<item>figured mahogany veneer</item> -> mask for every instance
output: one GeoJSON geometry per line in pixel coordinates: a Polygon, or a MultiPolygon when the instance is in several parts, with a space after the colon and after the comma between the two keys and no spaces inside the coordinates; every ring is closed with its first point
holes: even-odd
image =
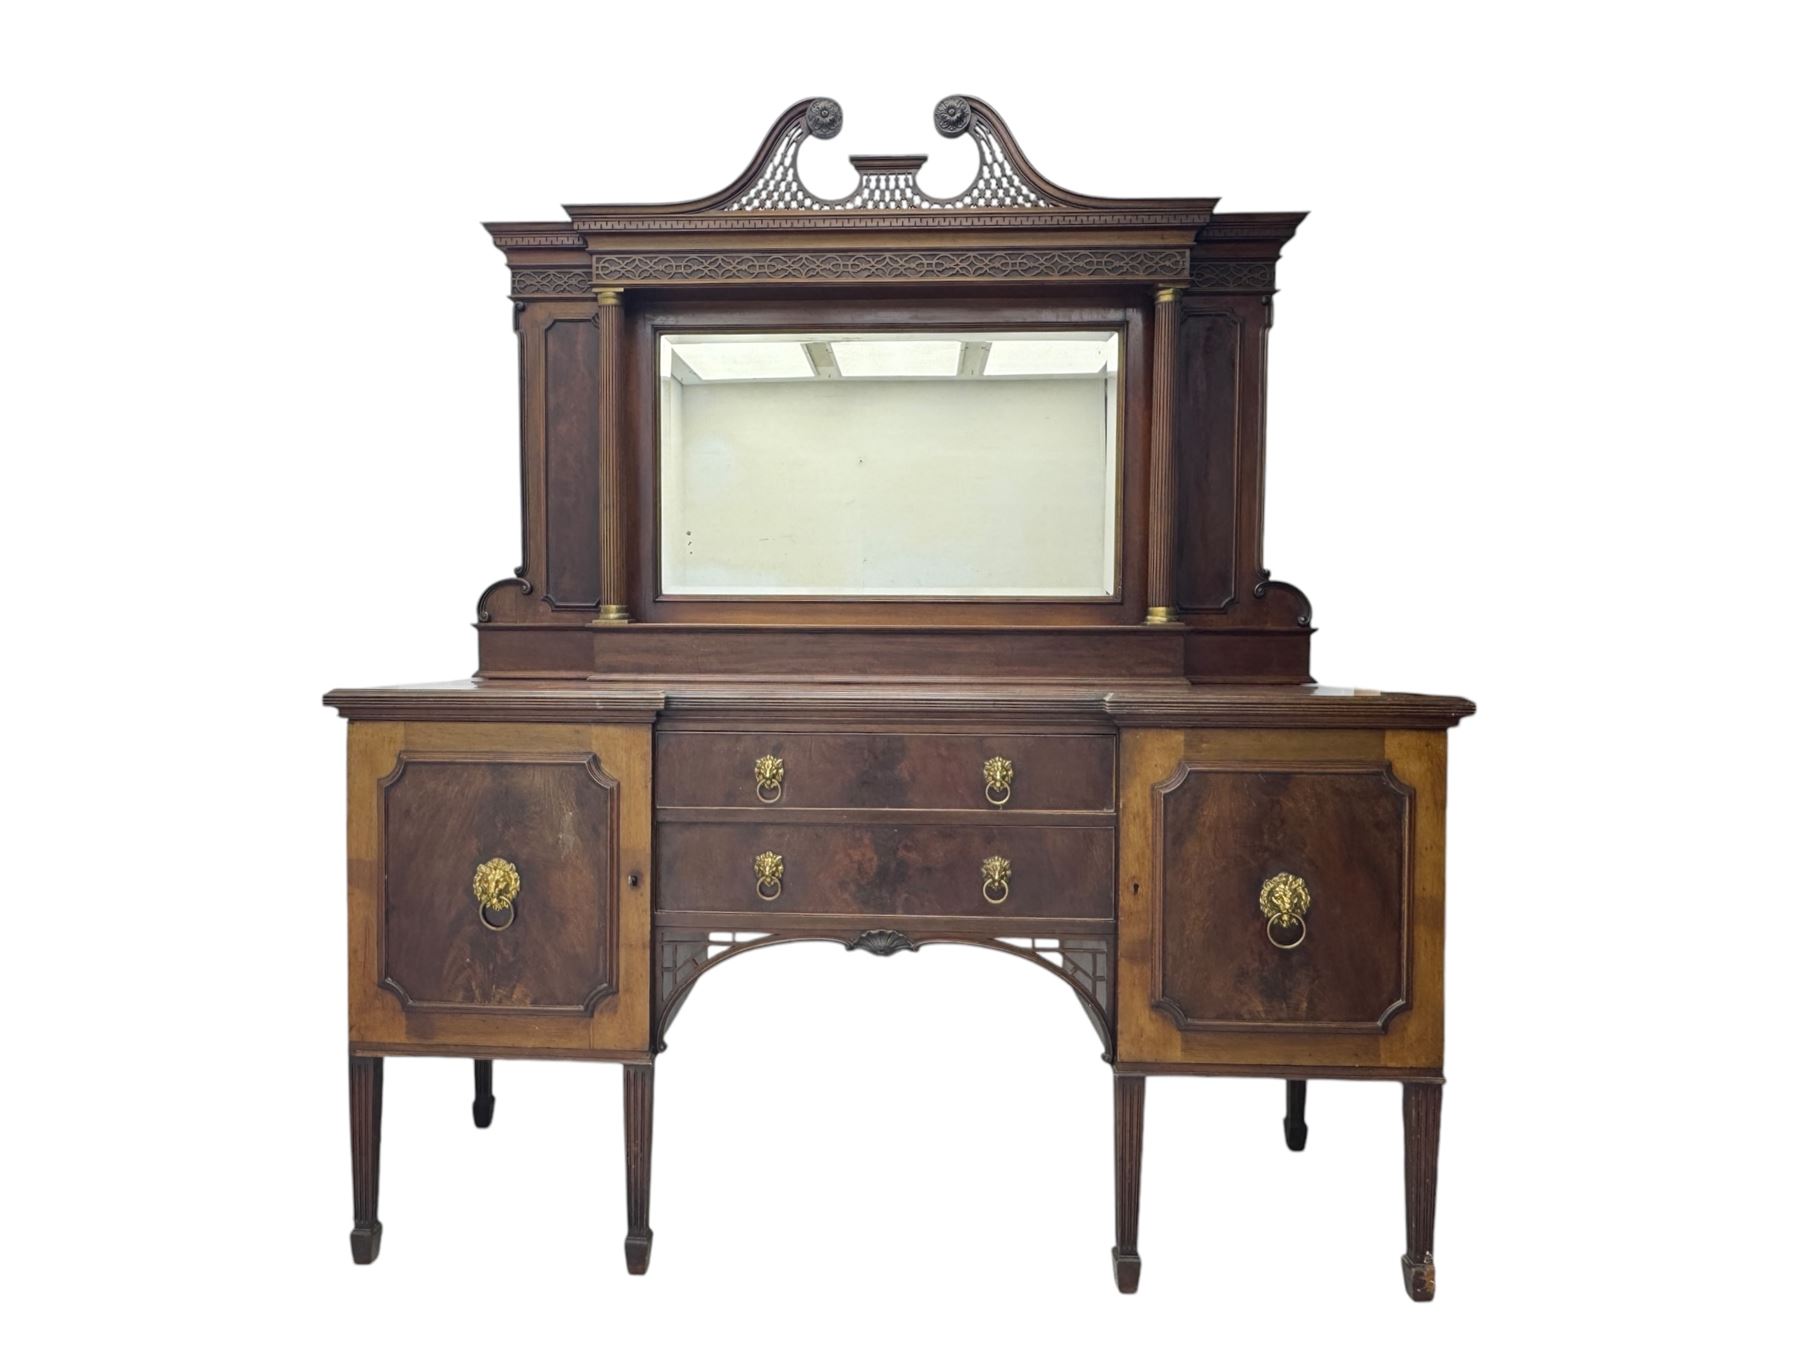
{"type": "MultiPolygon", "coordinates": [[[[1314,1077],[1403,1083],[1405,1286],[1413,1299],[1432,1298],[1444,1017],[1446,730],[1475,710],[1465,699],[1323,687],[1311,683],[1312,605],[1264,565],[1265,404],[1277,262],[1301,213],[1217,213],[1214,199],[1099,199],[1065,190],[1034,169],[991,106],[953,95],[933,110],[938,132],[974,141],[981,169],[964,191],[937,199],[918,186],[919,156],[856,157],[857,189],[826,201],[800,180],[800,148],[843,126],[836,101],[810,98],[786,110],[740,178],[711,196],[663,206],[571,206],[564,221],[489,225],[508,270],[520,375],[521,556],[477,601],[477,678],[327,695],[348,719],[348,1012],[354,1260],[376,1259],[384,1056],[459,1055],[476,1060],[475,1125],[492,1125],[494,1058],[609,1060],[623,1064],[628,1271],[648,1269],[655,1062],[672,1019],[712,967],[793,941],[827,941],[865,957],[925,960],[938,943],[962,943],[1021,960],[1071,986],[1114,1072],[1116,1286],[1136,1291],[1147,1077],[1224,1074],[1285,1080],[1288,1148],[1306,1143],[1305,1082],[1314,1077]],[[1118,334],[1114,593],[1090,597],[670,596],[660,586],[659,338],[701,332],[949,333],[1050,329],[1118,334]],[[483,896],[515,870],[520,891],[504,914],[479,908],[473,876],[485,863],[483,896]],[[1299,904],[1308,906],[1277,948],[1264,904],[1299,904]],[[998,794],[985,766],[1007,766],[998,794]]],[[[804,528],[765,507],[744,513],[746,531],[804,528]]],[[[971,1046],[1004,1044],[1005,1027],[969,1027],[971,1046]]]]}
{"type": "Polygon", "coordinates": [[[474,1009],[585,1013],[616,988],[617,896],[612,858],[618,831],[618,788],[592,753],[402,753],[381,787],[382,907],[380,935],[382,982],[409,1009],[474,1009]],[[478,864],[502,858],[519,870],[523,884],[504,932],[483,927],[470,887],[478,864]]]}
{"type": "Polygon", "coordinates": [[[778,806],[786,808],[909,808],[980,811],[1076,810],[1112,812],[1115,801],[1114,771],[1115,743],[1113,736],[889,734],[720,733],[668,732],[657,736],[657,806],[778,806]],[[776,803],[760,801],[753,765],[766,754],[781,759],[783,775],[776,803]],[[1004,807],[989,800],[982,766],[993,758],[1006,759],[1012,771],[1004,807]]]}
{"type": "Polygon", "coordinates": [[[643,1056],[649,1024],[650,734],[648,727],[415,722],[355,723],[350,737],[350,1040],[356,1054],[478,1052],[477,1059],[522,1052],[554,1057],[628,1059],[643,1056]],[[516,867],[521,885],[504,932],[482,926],[473,885],[475,867],[497,857],[516,867]]]}
{"type": "Polygon", "coordinates": [[[1391,767],[1352,763],[1242,765],[1183,762],[1171,779],[1155,787],[1153,864],[1156,868],[1154,1006],[1184,1032],[1227,1028],[1379,1031],[1408,1001],[1412,790],[1392,776],[1391,767]],[[1257,904],[1264,882],[1280,873],[1299,877],[1311,893],[1303,934],[1273,931],[1257,904]]]}
{"type": "Polygon", "coordinates": [[[1089,826],[1016,824],[976,825],[813,825],[787,819],[740,824],[659,824],[657,830],[658,904],[673,911],[755,910],[769,914],[859,914],[888,917],[957,915],[975,918],[1055,917],[1109,918],[1112,913],[1113,830],[1089,826]],[[779,899],[767,902],[756,895],[753,859],[766,851],[781,855],[785,867],[779,899]],[[983,896],[982,862],[990,856],[1003,856],[1012,866],[1005,900],[993,904],[983,896]]]}

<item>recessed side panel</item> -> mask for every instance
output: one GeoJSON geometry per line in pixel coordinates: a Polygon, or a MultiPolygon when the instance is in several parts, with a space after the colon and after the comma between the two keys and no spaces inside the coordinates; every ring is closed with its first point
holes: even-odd
{"type": "Polygon", "coordinates": [[[600,603],[600,498],[598,329],[589,318],[555,320],[549,324],[544,333],[547,556],[547,594],[553,605],[585,608],[600,603]]]}
{"type": "Polygon", "coordinates": [[[1230,311],[1196,312],[1189,307],[1181,323],[1175,457],[1179,522],[1175,587],[1177,605],[1184,610],[1222,610],[1234,599],[1240,350],[1245,335],[1242,323],[1230,311]]]}

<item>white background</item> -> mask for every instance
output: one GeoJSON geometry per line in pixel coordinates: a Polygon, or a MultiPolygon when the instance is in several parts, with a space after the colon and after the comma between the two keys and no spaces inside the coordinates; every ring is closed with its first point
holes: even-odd
{"type": "Polygon", "coordinates": [[[4,1325],[10,1343],[703,1345],[1564,1343],[1588,1334],[1728,1342],[1788,1306],[1795,880],[1788,627],[1794,533],[1792,48],[1772,6],[731,6],[29,6],[9,13],[4,48],[7,798],[4,1325]],[[1226,209],[1311,209],[1283,264],[1273,351],[1267,558],[1313,598],[1321,679],[1473,696],[1482,712],[1451,736],[1449,1043],[1435,1305],[1403,1297],[1399,1088],[1320,1084],[1306,1153],[1284,1150],[1277,1082],[1151,1082],[1139,1296],[1114,1294],[1108,1073],[1072,996],[1026,964],[953,948],[880,960],[813,945],[733,961],[697,989],[658,1068],[654,1266],[626,1277],[618,1069],[502,1063],[494,1128],[471,1128],[467,1062],[397,1061],[388,1074],[381,1261],[353,1268],[344,1092],[341,724],[317,702],[328,686],[456,677],[473,669],[475,597],[517,562],[515,360],[502,263],[476,222],[556,218],[562,201],[683,200],[729,182],[780,109],[809,94],[841,99],[845,132],[803,156],[815,191],[847,189],[846,153],[931,151],[925,186],[947,193],[972,173],[971,147],[934,136],[930,108],[953,90],[993,101],[1050,178],[1094,195],[1220,194],[1226,209]]]}

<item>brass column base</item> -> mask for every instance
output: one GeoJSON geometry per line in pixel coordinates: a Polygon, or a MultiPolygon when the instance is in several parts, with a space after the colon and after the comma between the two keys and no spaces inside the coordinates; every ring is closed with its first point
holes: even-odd
{"type": "Polygon", "coordinates": [[[1148,624],[1167,625],[1179,624],[1180,620],[1176,611],[1170,607],[1160,606],[1154,606],[1147,610],[1144,622],[1148,624]]]}
{"type": "Polygon", "coordinates": [[[622,604],[601,605],[597,617],[591,622],[596,625],[626,624],[631,622],[628,607],[622,604]]]}

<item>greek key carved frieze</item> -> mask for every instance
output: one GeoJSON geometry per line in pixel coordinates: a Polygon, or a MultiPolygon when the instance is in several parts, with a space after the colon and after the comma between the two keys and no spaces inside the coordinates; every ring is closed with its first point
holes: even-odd
{"type": "Polygon", "coordinates": [[[1188,259],[1185,249],[1022,249],[992,250],[865,252],[748,252],[660,254],[640,253],[594,255],[592,281],[587,285],[754,281],[826,280],[859,281],[972,280],[1186,280],[1188,259]]]}
{"type": "Polygon", "coordinates": [[[494,236],[497,242],[506,247],[535,247],[582,248],[586,241],[582,235],[573,233],[529,233],[513,234],[497,230],[494,236]]]}

